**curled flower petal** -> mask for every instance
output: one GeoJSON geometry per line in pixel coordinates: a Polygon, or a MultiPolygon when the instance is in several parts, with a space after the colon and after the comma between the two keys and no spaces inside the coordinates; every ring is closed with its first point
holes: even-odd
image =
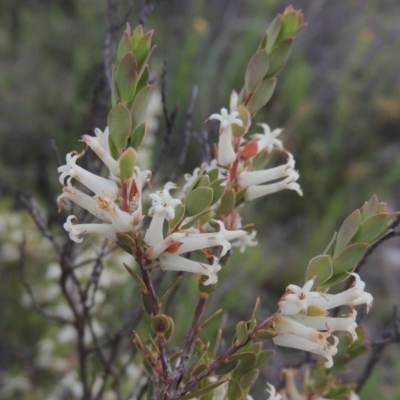
{"type": "Polygon", "coordinates": [[[303,193],[300,185],[296,182],[299,177],[298,171],[293,171],[288,177],[283,180],[279,181],[279,182],[262,185],[249,186],[246,191],[244,196],[246,200],[250,201],[263,196],[277,192],[283,190],[288,189],[296,191],[301,197],[303,193]]]}
{"type": "Polygon", "coordinates": [[[76,160],[81,157],[81,154],[77,154],[73,156],[73,153],[69,153],[66,157],[67,164],[59,167],[58,171],[60,174],[60,183],[64,184],[65,179],[69,176],[67,182],[68,186],[72,187],[71,178],[73,178],[80,182],[97,195],[103,195],[107,194],[110,198],[114,200],[117,198],[118,190],[118,186],[114,181],[95,175],[76,164],[76,160]]]}
{"type": "Polygon", "coordinates": [[[281,400],[282,398],[282,396],[281,395],[277,393],[275,388],[272,384],[268,383],[267,382],[268,389],[265,390],[269,393],[269,396],[267,400],[281,400]]]}
{"type": "Polygon", "coordinates": [[[85,143],[93,150],[109,169],[112,174],[119,177],[119,165],[118,161],[114,159],[111,155],[108,142],[109,138],[109,131],[107,127],[103,133],[100,129],[96,128],[95,133],[96,137],[92,137],[88,135],[83,135],[80,140],[85,143]]]}
{"type": "Polygon", "coordinates": [[[295,163],[293,156],[289,152],[288,154],[289,158],[287,163],[283,165],[273,168],[263,170],[251,171],[244,171],[240,173],[238,177],[238,181],[239,185],[243,187],[257,185],[268,182],[287,177],[293,175],[295,163]]]}
{"type": "Polygon", "coordinates": [[[74,215],[70,215],[67,219],[63,226],[64,228],[69,234],[70,239],[77,243],[82,243],[83,239],[82,235],[90,233],[96,233],[100,234],[106,238],[111,241],[116,241],[116,231],[115,227],[111,224],[73,224],[72,221],[77,219],[74,215]]]}
{"type": "Polygon", "coordinates": [[[72,187],[67,186],[63,188],[63,193],[56,199],[60,209],[60,203],[65,203],[64,199],[66,198],[88,211],[93,215],[101,219],[106,222],[111,222],[109,217],[102,209],[98,207],[98,202],[92,197],[82,192],[77,189],[72,187]]]}
{"type": "Polygon", "coordinates": [[[333,335],[334,343],[329,343],[325,346],[321,346],[320,344],[314,342],[303,338],[294,334],[286,333],[285,334],[281,334],[273,338],[273,340],[276,345],[298,349],[306,351],[325,357],[327,360],[324,364],[325,368],[331,368],[333,365],[333,356],[338,352],[337,346],[339,341],[337,337],[333,335]]]}
{"type": "Polygon", "coordinates": [[[215,284],[217,281],[217,273],[221,268],[216,257],[214,257],[213,264],[211,265],[206,264],[187,259],[178,255],[166,253],[163,253],[160,257],[161,266],[164,270],[181,271],[195,273],[208,276],[208,279],[203,283],[204,285],[215,284]]]}

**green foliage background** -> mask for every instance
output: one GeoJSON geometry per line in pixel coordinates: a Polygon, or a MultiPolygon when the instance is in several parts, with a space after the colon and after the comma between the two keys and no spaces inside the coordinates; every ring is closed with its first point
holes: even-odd
{"type": "MultiPolygon", "coordinates": [[[[258,114],[256,122],[267,122],[272,128],[285,127],[282,137],[288,150],[294,154],[304,195],[301,199],[293,193],[283,192],[253,203],[246,215],[247,221],[255,220],[260,244],[243,255],[238,255],[221,277],[221,284],[214,298],[216,307],[226,306],[229,327],[248,314],[257,294],[261,295],[264,315],[275,310],[277,299],[287,284],[301,282],[309,259],[322,251],[342,219],[376,193],[381,200],[387,200],[392,211],[400,209],[400,56],[400,3],[396,0],[341,0],[334,1],[292,0],[292,6],[303,9],[308,26],[296,41],[289,63],[281,74],[272,101],[258,114]]],[[[84,147],[76,141],[83,134],[92,132],[94,127],[105,128],[109,105],[102,100],[105,82],[100,76],[106,26],[106,1],[82,0],[2,0],[0,6],[0,190],[7,202],[2,205],[7,210],[21,208],[15,198],[19,192],[33,192],[47,208],[51,225],[58,230],[65,216],[56,216],[55,197],[60,190],[54,160],[49,141],[55,139],[62,160],[66,152],[84,147]]],[[[271,19],[291,3],[285,0],[213,0],[164,0],[146,21],[146,29],[155,29],[154,40],[158,47],[152,61],[155,85],[159,85],[162,63],[167,65],[167,102],[170,109],[177,103],[180,110],[171,140],[170,157],[165,163],[153,187],[174,170],[184,127],[186,110],[194,84],[199,86],[199,93],[193,118],[194,129],[201,132],[205,118],[228,104],[231,89],[241,89],[246,64],[271,19]]],[[[1,369],[5,370],[23,361],[15,356],[39,339],[44,326],[41,318],[27,313],[18,305],[22,290],[16,278],[15,265],[1,258],[0,281],[5,284],[0,293],[2,307],[0,341],[1,369]],[[7,344],[12,339],[15,349],[10,354],[7,344]]],[[[400,290],[399,250],[394,240],[368,263],[363,271],[366,282],[376,301],[369,318],[372,322],[371,337],[376,337],[391,315],[391,308],[398,299],[390,291],[400,290]],[[392,266],[385,255],[389,252],[399,258],[392,266]]],[[[394,399],[400,390],[393,377],[400,367],[398,349],[387,356],[362,394],[362,399],[394,399]]],[[[190,171],[202,161],[199,146],[193,139],[184,172],[190,171]]],[[[193,287],[188,285],[177,299],[177,315],[188,312],[187,303],[178,300],[194,297],[193,287]]],[[[31,280],[40,279],[44,263],[36,259],[31,267],[31,280]]],[[[134,27],[138,22],[139,6],[135,4],[128,20],[134,27]]],[[[127,11],[128,3],[121,0],[119,8],[120,17],[127,11]]],[[[162,142],[165,127],[161,121],[158,144],[162,142]]],[[[216,137],[215,126],[210,124],[205,127],[216,137]]],[[[34,355],[28,351],[27,360],[34,355]]]]}

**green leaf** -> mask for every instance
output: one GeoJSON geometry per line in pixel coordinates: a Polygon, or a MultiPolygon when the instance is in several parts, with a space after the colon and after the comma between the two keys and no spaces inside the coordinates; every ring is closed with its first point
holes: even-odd
{"type": "Polygon", "coordinates": [[[214,374],[217,375],[225,375],[235,370],[239,363],[239,361],[235,360],[231,361],[229,361],[225,362],[215,369],[214,374]]]}
{"type": "Polygon", "coordinates": [[[247,108],[249,112],[253,115],[269,101],[274,91],[276,84],[276,77],[271,79],[263,80],[257,87],[254,92],[247,104],[247,108]]]}
{"type": "Polygon", "coordinates": [[[147,294],[144,294],[146,293],[142,291],[141,298],[144,311],[149,315],[152,315],[153,313],[151,304],[147,294]]]}
{"type": "Polygon", "coordinates": [[[234,379],[232,379],[229,381],[226,398],[230,400],[241,400],[244,398],[245,394],[238,381],[234,379]]]}
{"type": "Polygon", "coordinates": [[[256,320],[258,316],[261,304],[260,297],[257,297],[253,311],[251,320],[256,320]]]}
{"type": "Polygon", "coordinates": [[[142,291],[145,290],[147,290],[145,283],[144,284],[143,280],[135,270],[128,265],[124,263],[123,263],[125,268],[129,273],[129,274],[139,285],[142,289],[142,291]]]}
{"type": "Polygon", "coordinates": [[[140,67],[138,71],[138,78],[140,79],[145,72],[147,68],[148,71],[148,61],[153,53],[157,46],[155,44],[150,50],[147,55],[143,63],[140,67]]]}
{"type": "Polygon", "coordinates": [[[323,253],[324,254],[332,255],[334,248],[334,244],[337,236],[337,232],[335,232],[331,240],[325,249],[323,253]]]}
{"type": "Polygon", "coordinates": [[[212,359],[217,359],[217,356],[221,341],[222,335],[222,328],[219,328],[217,332],[217,336],[215,342],[214,341],[214,346],[212,354],[212,359]]]}
{"type": "Polygon", "coordinates": [[[210,185],[210,179],[208,175],[206,174],[205,173],[197,182],[195,187],[193,188],[202,187],[206,187],[210,185]]]}
{"type": "Polygon", "coordinates": [[[146,123],[144,122],[140,125],[133,131],[131,139],[131,144],[133,148],[138,149],[143,141],[145,135],[147,130],[146,127],[146,123]]]}
{"type": "Polygon", "coordinates": [[[242,321],[236,325],[236,332],[237,340],[241,345],[245,343],[247,341],[248,337],[248,331],[246,322],[242,321]]]}
{"type": "Polygon", "coordinates": [[[261,329],[257,330],[254,334],[254,337],[258,339],[270,339],[277,336],[278,334],[275,330],[266,328],[268,329],[261,329]]]}
{"type": "Polygon", "coordinates": [[[221,379],[221,380],[214,382],[210,383],[207,385],[201,388],[193,390],[188,394],[185,395],[180,398],[183,400],[187,400],[195,398],[201,396],[214,390],[218,387],[227,382],[229,380],[227,379],[221,379]]]}
{"type": "Polygon", "coordinates": [[[245,74],[245,89],[248,93],[252,93],[263,79],[267,73],[269,65],[269,58],[266,50],[261,50],[252,56],[248,64],[245,74]]]}
{"type": "Polygon", "coordinates": [[[269,52],[270,52],[274,45],[281,29],[281,15],[277,15],[268,28],[266,32],[266,42],[265,47],[268,53],[269,52]]]}
{"type": "Polygon", "coordinates": [[[117,103],[117,91],[115,81],[115,66],[114,63],[111,67],[112,80],[111,89],[111,104],[113,108],[117,103]]]}
{"type": "Polygon", "coordinates": [[[151,91],[152,86],[148,85],[139,92],[136,96],[131,108],[131,112],[133,124],[133,129],[135,129],[142,124],[145,118],[151,91]]]}
{"type": "Polygon", "coordinates": [[[223,186],[218,186],[213,192],[213,198],[211,204],[212,205],[214,205],[223,195],[225,191],[225,187],[223,186]]]}
{"type": "Polygon", "coordinates": [[[136,46],[134,47],[133,52],[137,60],[138,67],[139,71],[140,69],[144,64],[147,57],[150,51],[152,37],[155,30],[151,30],[142,36],[137,42],[136,46]]]}
{"type": "MultiPolygon", "coordinates": [[[[376,213],[381,213],[388,212],[386,203],[382,203],[384,202],[378,204],[378,209],[377,207],[376,213]]],[[[394,214],[392,215],[398,215],[398,213],[394,214]]]]}
{"type": "Polygon", "coordinates": [[[389,216],[386,212],[381,214],[376,214],[364,220],[361,224],[356,234],[351,241],[353,243],[371,243],[377,238],[384,232],[386,228],[389,216]]]}
{"type": "Polygon", "coordinates": [[[220,179],[216,179],[211,182],[208,186],[212,188],[214,191],[218,186],[219,188],[222,184],[222,183],[226,182],[226,178],[218,178],[220,179]]]}
{"type": "Polygon", "coordinates": [[[308,280],[314,279],[313,287],[317,287],[331,277],[333,272],[332,261],[331,257],[328,255],[320,255],[313,258],[309,263],[307,268],[305,282],[310,281],[308,280]]]}
{"type": "Polygon", "coordinates": [[[132,121],[130,113],[123,103],[117,103],[111,110],[108,116],[109,136],[111,140],[117,149],[120,150],[124,149],[131,132],[132,128],[132,121]]]}
{"type": "Polygon", "coordinates": [[[118,61],[121,61],[123,57],[131,51],[133,51],[131,40],[131,39],[127,31],[124,31],[123,35],[120,41],[118,46],[117,57],[118,61]]]}
{"type": "Polygon", "coordinates": [[[303,15],[301,11],[294,10],[292,6],[288,6],[281,17],[281,21],[282,25],[277,41],[282,40],[290,36],[293,36],[306,26],[305,25],[303,19],[303,15]]]}
{"type": "Polygon", "coordinates": [[[332,276],[328,280],[318,286],[322,289],[332,286],[345,280],[349,277],[349,273],[351,273],[364,255],[368,247],[368,244],[356,243],[358,244],[353,244],[345,248],[337,257],[333,259],[333,272],[332,276]]]}
{"type": "Polygon", "coordinates": [[[293,39],[287,39],[282,42],[271,52],[270,57],[270,65],[269,70],[265,77],[266,78],[270,78],[277,75],[283,68],[287,61],[289,57],[292,47],[293,39]]]}
{"type": "Polygon", "coordinates": [[[183,225],[181,227],[182,230],[184,230],[188,229],[198,222],[202,217],[209,213],[210,213],[211,209],[209,208],[196,215],[183,225]]]}
{"type": "Polygon", "coordinates": [[[269,358],[274,354],[272,351],[268,350],[264,350],[260,352],[257,357],[256,367],[258,368],[260,366],[269,358]]]}
{"type": "Polygon", "coordinates": [[[255,369],[256,364],[257,360],[257,354],[254,352],[247,352],[245,353],[241,353],[242,355],[246,355],[241,358],[239,365],[236,369],[234,373],[234,378],[238,378],[243,376],[249,372],[255,369]]]}
{"type": "Polygon", "coordinates": [[[136,161],[136,151],[131,147],[130,147],[124,151],[119,160],[120,177],[123,179],[129,179],[131,178],[133,174],[136,161]]]}
{"type": "Polygon", "coordinates": [[[214,318],[218,316],[222,313],[223,309],[220,309],[216,311],[209,317],[200,325],[200,329],[202,329],[206,327],[214,318]]]}
{"type": "Polygon", "coordinates": [[[234,189],[230,189],[226,190],[221,199],[221,203],[218,211],[218,215],[223,216],[227,216],[234,210],[236,199],[236,197],[234,189]]]}
{"type": "Polygon", "coordinates": [[[240,125],[234,124],[232,126],[232,133],[234,137],[241,137],[247,132],[251,122],[251,117],[249,112],[245,106],[241,105],[235,110],[240,113],[239,114],[237,118],[238,118],[243,122],[243,126],[238,126],[240,125]]]}
{"type": "Polygon", "coordinates": [[[150,73],[149,70],[148,65],[146,65],[143,72],[140,76],[138,74],[138,82],[136,88],[136,93],[139,93],[141,90],[149,85],[148,80],[149,82],[149,77],[150,73]]]}
{"type": "Polygon", "coordinates": [[[135,48],[139,40],[143,35],[143,27],[142,25],[138,25],[132,33],[131,40],[132,44],[132,48],[135,48]]]}
{"type": "Polygon", "coordinates": [[[249,372],[242,377],[241,376],[240,382],[240,386],[244,389],[246,390],[250,388],[257,379],[259,375],[259,370],[257,369],[254,370],[249,372]]]}
{"type": "Polygon", "coordinates": [[[371,199],[363,205],[364,206],[360,209],[362,221],[376,214],[378,207],[378,199],[376,195],[373,195],[371,199]]]}
{"type": "Polygon", "coordinates": [[[369,245],[365,243],[358,243],[350,245],[344,249],[338,256],[333,259],[333,274],[335,275],[341,272],[352,272],[358,263],[364,255],[369,245]]]}
{"type": "Polygon", "coordinates": [[[127,233],[119,232],[116,233],[117,239],[117,241],[122,244],[129,247],[134,247],[136,246],[136,242],[132,236],[127,233]]]}
{"type": "Polygon", "coordinates": [[[213,196],[213,190],[208,187],[199,187],[190,192],[186,197],[186,203],[185,201],[186,206],[185,215],[188,216],[193,216],[201,213],[206,210],[210,206],[213,196]]]}
{"type": "Polygon", "coordinates": [[[112,140],[111,136],[109,134],[108,141],[110,153],[115,160],[118,160],[119,156],[119,151],[112,140]]]}
{"type": "Polygon", "coordinates": [[[210,181],[210,182],[214,182],[217,178],[218,179],[219,174],[219,170],[220,169],[216,168],[214,169],[213,169],[207,172],[208,177],[209,175],[210,181]]]}
{"type": "Polygon", "coordinates": [[[357,232],[359,228],[361,222],[361,218],[360,211],[357,209],[346,218],[342,224],[337,236],[336,240],[336,244],[333,256],[335,257],[338,254],[345,248],[357,232]]]}
{"type": "Polygon", "coordinates": [[[174,289],[179,283],[183,278],[183,275],[178,275],[176,278],[161,297],[159,301],[161,303],[163,303],[168,297],[174,289]]]}
{"type": "Polygon", "coordinates": [[[131,51],[124,56],[120,62],[117,67],[116,72],[115,82],[118,95],[120,100],[126,104],[133,100],[136,88],[137,82],[136,65],[136,61],[134,56],[131,51]]]}
{"type": "Polygon", "coordinates": [[[180,223],[184,216],[185,212],[185,206],[182,204],[178,204],[175,208],[175,217],[171,220],[168,222],[169,226],[169,230],[172,230],[180,223]]]}

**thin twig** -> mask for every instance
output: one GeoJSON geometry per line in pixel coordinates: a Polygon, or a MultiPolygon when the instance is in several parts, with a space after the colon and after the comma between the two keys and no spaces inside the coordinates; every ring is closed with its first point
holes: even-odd
{"type": "Polygon", "coordinates": [[[400,315],[397,311],[397,307],[394,307],[393,316],[393,320],[385,330],[381,338],[371,343],[373,349],[369,358],[365,366],[363,371],[358,380],[356,392],[359,393],[362,389],[364,385],[372,373],[375,367],[380,360],[384,350],[387,345],[393,343],[400,343],[400,332],[399,327],[400,319],[400,315]]]}
{"type": "Polygon", "coordinates": [[[200,320],[203,315],[208,298],[208,294],[204,293],[201,293],[201,296],[197,305],[190,330],[187,336],[186,335],[185,346],[181,358],[180,364],[178,368],[179,373],[180,373],[182,377],[187,370],[192,352],[195,339],[200,330],[200,320]]]}
{"type": "Polygon", "coordinates": [[[186,159],[190,141],[193,131],[193,122],[192,120],[194,107],[197,97],[198,91],[198,87],[194,86],[192,91],[190,103],[186,115],[185,132],[183,137],[183,141],[178,162],[174,172],[170,175],[169,181],[175,182],[177,178],[179,173],[180,173],[186,159]]]}
{"type": "Polygon", "coordinates": [[[30,299],[32,309],[40,315],[47,319],[53,320],[59,323],[64,324],[72,324],[73,322],[65,318],[49,313],[39,306],[37,303],[31,287],[27,281],[25,277],[25,257],[26,239],[24,234],[23,240],[20,246],[19,269],[19,278],[27,293],[30,299]]]}
{"type": "Polygon", "coordinates": [[[178,106],[176,105],[170,114],[167,107],[166,90],[166,79],[167,69],[164,63],[162,70],[161,81],[161,94],[163,109],[163,114],[166,127],[164,135],[164,139],[157,159],[152,169],[153,173],[153,176],[155,176],[161,166],[162,161],[169,146],[170,138],[175,122],[177,116],[178,110],[178,106]]]}
{"type": "Polygon", "coordinates": [[[208,163],[211,161],[212,157],[212,153],[210,144],[211,142],[209,139],[209,132],[207,129],[203,128],[200,133],[199,133],[195,131],[194,130],[193,135],[200,145],[202,149],[202,162],[204,163],[208,163]]]}
{"type": "MultiPolygon", "coordinates": [[[[388,234],[384,236],[370,246],[368,248],[362,259],[360,260],[355,269],[354,272],[358,273],[365,263],[368,258],[382,243],[391,238],[396,236],[397,232],[393,230],[400,222],[400,217],[396,217],[396,218],[387,228],[387,230],[389,230],[388,234]]],[[[348,285],[347,289],[349,287],[350,283],[348,283],[348,285]]]]}
{"type": "Polygon", "coordinates": [[[56,143],[55,139],[51,139],[50,142],[50,147],[52,151],[57,167],[61,166],[62,164],[58,149],[56,143]]]}
{"type": "Polygon", "coordinates": [[[47,225],[46,219],[34,197],[29,193],[23,195],[19,195],[19,199],[28,211],[36,225],[42,233],[53,245],[58,254],[62,253],[61,247],[52,234],[47,225]]]}

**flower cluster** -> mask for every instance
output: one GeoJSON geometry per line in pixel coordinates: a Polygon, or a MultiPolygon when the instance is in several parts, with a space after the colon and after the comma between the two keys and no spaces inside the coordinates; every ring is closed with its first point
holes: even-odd
{"type": "Polygon", "coordinates": [[[351,334],[353,341],[358,338],[355,330],[357,326],[356,319],[357,312],[353,307],[360,304],[366,304],[368,311],[373,301],[372,295],[364,291],[365,284],[356,273],[352,273],[355,279],[354,287],[337,294],[331,294],[312,291],[314,280],[308,280],[302,288],[295,285],[289,285],[286,292],[279,301],[279,310],[272,318],[272,325],[278,335],[272,339],[276,345],[305,350],[327,358],[324,367],[329,368],[333,366],[333,357],[337,352],[338,338],[332,332],[339,331],[346,331],[351,334]],[[342,317],[328,317],[328,310],[347,304],[351,309],[351,313],[347,314],[342,317]]]}
{"type": "MultiPolygon", "coordinates": [[[[58,198],[58,205],[62,204],[67,199],[87,210],[100,222],[76,224],[77,217],[73,214],[68,217],[64,227],[72,240],[78,243],[82,242],[84,234],[97,233],[112,241],[117,241],[119,233],[128,233],[134,238],[140,231],[144,231],[144,240],[147,246],[145,255],[149,261],[157,260],[163,270],[185,271],[204,275],[208,277],[204,285],[217,283],[217,273],[221,268],[218,257],[213,256],[210,263],[202,263],[185,258],[181,255],[194,251],[204,250],[219,246],[222,250],[219,256],[224,256],[231,248],[231,241],[247,236],[247,232],[239,229],[227,230],[221,221],[216,221],[219,231],[202,232],[198,229],[172,231],[164,238],[164,223],[172,220],[175,216],[175,207],[182,204],[182,200],[171,197],[170,190],[178,187],[169,181],[163,189],[147,196],[152,200],[152,205],[148,211],[151,221],[147,229],[143,227],[143,200],[142,189],[144,184],[150,180],[151,174],[149,170],[142,171],[138,166],[134,167],[132,176],[127,179],[122,179],[118,171],[118,166],[110,153],[108,128],[103,132],[97,129],[95,138],[85,135],[82,140],[96,152],[109,169],[109,178],[100,177],[77,165],[77,161],[84,153],[71,153],[67,155],[66,165],[59,167],[60,183],[64,185],[63,192],[58,198]],[[94,194],[89,195],[73,186],[72,178],[83,185],[94,194]]],[[[253,236],[249,235],[248,245],[253,245],[253,236]]]]}

